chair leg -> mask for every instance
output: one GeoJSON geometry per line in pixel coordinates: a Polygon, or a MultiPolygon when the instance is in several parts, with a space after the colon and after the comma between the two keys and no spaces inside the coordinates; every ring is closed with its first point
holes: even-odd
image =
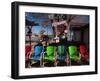
{"type": "Polygon", "coordinates": [[[69,64],[71,67],[72,62],[71,64],[71,59],[69,55],[69,64]]]}
{"type": "Polygon", "coordinates": [[[44,67],[44,54],[46,52],[43,52],[42,54],[41,52],[40,64],[41,67],[44,67]]]}
{"type": "Polygon", "coordinates": [[[55,67],[57,67],[57,61],[55,61],[54,64],[55,67]]]}
{"type": "Polygon", "coordinates": [[[32,65],[28,64],[28,67],[31,68],[31,66],[32,65]]]}
{"type": "Polygon", "coordinates": [[[67,66],[71,66],[71,60],[69,55],[67,53],[67,66]]]}
{"type": "Polygon", "coordinates": [[[44,67],[44,56],[42,59],[42,67],[44,67]]]}
{"type": "Polygon", "coordinates": [[[41,53],[40,60],[40,67],[42,67],[42,63],[43,55],[42,54],[44,53],[41,53]]]}
{"type": "Polygon", "coordinates": [[[42,60],[40,58],[40,67],[42,67],[42,60]]]}
{"type": "Polygon", "coordinates": [[[68,57],[67,56],[65,60],[67,67],[68,65],[68,57]]]}
{"type": "Polygon", "coordinates": [[[31,63],[30,62],[31,60],[29,58],[29,62],[28,67],[31,68],[31,63]]]}

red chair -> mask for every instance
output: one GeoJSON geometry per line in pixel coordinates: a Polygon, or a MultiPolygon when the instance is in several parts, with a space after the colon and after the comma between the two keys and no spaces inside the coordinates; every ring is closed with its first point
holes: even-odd
{"type": "Polygon", "coordinates": [[[26,45],[28,46],[25,46],[25,59],[26,65],[29,64],[29,60],[30,58],[29,57],[31,53],[30,54],[32,47],[30,45],[26,45]]]}
{"type": "Polygon", "coordinates": [[[86,45],[80,45],[80,50],[81,58],[83,62],[88,62],[89,60],[89,53],[86,45]]]}

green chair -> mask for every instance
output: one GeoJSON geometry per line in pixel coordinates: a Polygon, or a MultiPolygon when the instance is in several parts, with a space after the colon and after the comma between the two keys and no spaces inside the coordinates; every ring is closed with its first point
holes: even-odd
{"type": "Polygon", "coordinates": [[[55,54],[54,54],[56,47],[54,46],[47,46],[46,52],[46,56],[44,58],[45,60],[54,62],[55,58],[55,54]]]}
{"type": "Polygon", "coordinates": [[[75,62],[79,63],[81,58],[80,59],[80,54],[78,53],[77,46],[69,46],[68,48],[69,52],[70,60],[75,62]]]}
{"type": "Polygon", "coordinates": [[[44,56],[44,60],[43,64],[44,66],[51,67],[56,66],[56,59],[55,55],[56,53],[55,54],[56,46],[47,46],[45,55],[44,56]]]}

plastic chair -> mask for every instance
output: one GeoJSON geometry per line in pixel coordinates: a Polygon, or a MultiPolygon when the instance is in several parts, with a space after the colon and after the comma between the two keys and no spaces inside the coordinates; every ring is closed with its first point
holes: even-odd
{"type": "Polygon", "coordinates": [[[29,60],[30,58],[29,57],[31,53],[30,54],[32,47],[30,45],[26,45],[28,46],[25,46],[25,61],[26,67],[29,65],[30,61],[29,60]]]}
{"type": "Polygon", "coordinates": [[[54,55],[55,47],[56,46],[47,46],[47,50],[46,51],[47,55],[45,56],[45,60],[52,61],[56,60],[55,59],[54,55]]]}
{"type": "Polygon", "coordinates": [[[47,63],[48,63],[49,66],[50,63],[54,63],[55,60],[55,49],[57,48],[55,46],[47,46],[47,48],[46,48],[46,55],[44,56],[44,60],[47,61],[44,65],[47,63]],[[49,62],[49,63],[48,63],[49,62]]]}
{"type": "Polygon", "coordinates": [[[70,57],[71,63],[72,64],[73,64],[77,65],[78,62],[79,64],[81,57],[80,59],[80,54],[79,54],[76,46],[69,46],[68,48],[70,57]],[[74,63],[72,63],[72,62],[73,62],[74,63]]]}
{"type": "Polygon", "coordinates": [[[66,48],[67,50],[66,46],[62,45],[61,45],[56,48],[58,48],[57,51],[57,56],[58,54],[57,59],[59,61],[58,65],[63,65],[61,66],[66,65],[68,63],[66,62],[67,60],[67,53],[66,48]],[[59,63],[60,63],[61,64],[59,64],[59,63]],[[65,63],[66,63],[66,64],[65,64],[65,63]]]}
{"type": "Polygon", "coordinates": [[[36,61],[40,60],[40,58],[43,48],[43,46],[36,46],[34,49],[34,55],[33,60],[37,60],[36,61]]]}
{"type": "MultiPolygon", "coordinates": [[[[33,56],[31,59],[33,62],[31,65],[36,64],[34,63],[38,63],[41,67],[41,65],[40,63],[42,62],[40,62],[42,58],[41,55],[42,57],[43,46],[37,45],[34,47],[34,51],[33,56]]],[[[34,65],[34,66],[35,66],[36,65],[34,65]]]]}
{"type": "Polygon", "coordinates": [[[88,62],[89,60],[89,53],[86,45],[80,45],[80,50],[81,58],[83,61],[84,62],[88,62]]]}

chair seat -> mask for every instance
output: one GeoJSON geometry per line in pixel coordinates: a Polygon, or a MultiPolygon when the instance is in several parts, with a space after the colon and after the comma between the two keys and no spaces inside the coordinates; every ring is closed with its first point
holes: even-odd
{"type": "Polygon", "coordinates": [[[40,61],[40,56],[35,56],[29,59],[36,61],[40,61]]]}
{"type": "Polygon", "coordinates": [[[81,58],[78,56],[74,56],[72,57],[69,58],[75,61],[80,61],[81,58]]]}
{"type": "Polygon", "coordinates": [[[48,56],[50,57],[46,57],[43,59],[50,61],[54,61],[55,60],[54,56],[48,56]]]}
{"type": "Polygon", "coordinates": [[[66,58],[66,56],[58,56],[57,60],[59,60],[64,61],[66,58]]]}

